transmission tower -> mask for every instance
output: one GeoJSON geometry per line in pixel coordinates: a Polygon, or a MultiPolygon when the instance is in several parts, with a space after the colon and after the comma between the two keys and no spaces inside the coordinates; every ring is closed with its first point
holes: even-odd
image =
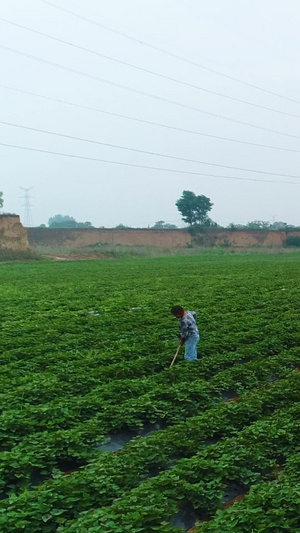
{"type": "Polygon", "coordinates": [[[33,226],[31,210],[32,204],[30,203],[30,199],[34,197],[30,196],[29,191],[35,187],[23,188],[25,187],[20,187],[24,192],[24,196],[20,197],[25,200],[24,201],[23,208],[24,206],[24,226],[27,227],[31,227],[33,226]]]}

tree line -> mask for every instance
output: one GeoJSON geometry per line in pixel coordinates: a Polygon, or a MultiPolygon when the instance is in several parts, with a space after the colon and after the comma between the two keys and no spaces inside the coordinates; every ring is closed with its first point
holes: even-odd
{"type": "MultiPolygon", "coordinates": [[[[182,220],[188,227],[192,231],[202,230],[206,228],[241,230],[247,229],[254,230],[285,230],[300,229],[300,227],[288,224],[281,221],[272,222],[260,220],[256,220],[243,224],[231,223],[225,227],[220,225],[209,217],[209,213],[214,205],[209,198],[204,195],[196,195],[193,191],[184,190],[181,197],[174,203],[181,215],[182,220]]],[[[61,228],[94,228],[90,221],[78,222],[73,216],[58,214],[48,219],[48,226],[42,224],[38,227],[61,228]]],[[[179,229],[177,225],[160,220],[152,226],[149,226],[150,229],[179,229]]],[[[134,229],[121,223],[115,226],[115,229],[134,229]]],[[[2,190],[0,193],[0,208],[2,208],[4,203],[2,190]]]]}

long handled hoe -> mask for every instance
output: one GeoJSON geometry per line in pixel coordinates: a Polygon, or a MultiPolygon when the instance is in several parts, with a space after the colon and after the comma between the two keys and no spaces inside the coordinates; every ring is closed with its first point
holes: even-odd
{"type": "Polygon", "coordinates": [[[172,361],[169,368],[171,368],[173,365],[179,353],[180,347],[181,349],[181,344],[179,344],[179,345],[172,361]]]}

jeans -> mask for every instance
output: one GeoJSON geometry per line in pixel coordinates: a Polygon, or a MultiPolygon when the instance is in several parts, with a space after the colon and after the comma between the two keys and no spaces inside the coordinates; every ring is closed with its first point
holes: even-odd
{"type": "Polygon", "coordinates": [[[185,342],[185,359],[186,361],[190,361],[197,360],[197,345],[200,339],[200,335],[198,333],[187,338],[185,342]]]}

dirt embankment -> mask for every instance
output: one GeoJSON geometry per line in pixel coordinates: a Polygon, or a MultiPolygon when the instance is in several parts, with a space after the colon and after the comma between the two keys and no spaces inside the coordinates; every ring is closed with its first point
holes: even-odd
{"type": "Polygon", "coordinates": [[[87,228],[79,229],[28,228],[28,238],[31,246],[35,247],[39,246],[56,248],[58,247],[74,249],[82,248],[99,244],[104,244],[138,246],[151,246],[163,248],[186,247],[192,243],[192,237],[189,232],[182,230],[148,230],[132,229],[128,230],[87,228]]]}
{"type": "Polygon", "coordinates": [[[192,246],[201,246],[205,247],[222,246],[245,248],[256,246],[267,247],[280,247],[285,245],[287,235],[300,235],[299,231],[286,233],[285,231],[251,230],[242,231],[228,230],[207,230],[203,232],[199,232],[193,236],[186,230],[177,230],[127,229],[129,230],[87,228],[83,229],[60,229],[38,228],[28,228],[28,237],[30,245],[34,248],[38,247],[61,248],[76,250],[103,244],[137,246],[149,246],[161,248],[176,248],[192,246]]]}
{"type": "Polygon", "coordinates": [[[0,215],[0,250],[18,252],[30,251],[30,246],[28,241],[27,232],[23,226],[20,221],[20,217],[16,215],[0,215]]]}
{"type": "Polygon", "coordinates": [[[279,247],[285,245],[286,235],[286,231],[252,230],[239,231],[233,230],[210,230],[202,233],[198,233],[194,236],[193,243],[202,246],[226,246],[246,248],[254,246],[262,246],[267,247],[274,246],[279,247]]]}

